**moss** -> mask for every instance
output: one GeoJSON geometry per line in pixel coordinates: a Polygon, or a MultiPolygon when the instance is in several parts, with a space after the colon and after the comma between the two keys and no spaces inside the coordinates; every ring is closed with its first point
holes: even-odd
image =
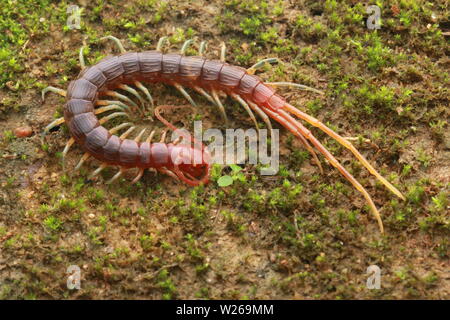
{"type": "Polygon", "coordinates": [[[44,226],[50,231],[55,232],[61,229],[62,225],[62,223],[58,218],[53,216],[48,216],[44,221],[44,226]]]}
{"type": "MultiPolygon", "coordinates": [[[[0,286],[0,298],[14,299],[71,298],[76,294],[56,290],[48,283],[60,283],[64,277],[56,271],[74,263],[83,266],[82,298],[104,298],[106,293],[97,290],[99,281],[107,286],[109,297],[131,297],[137,292],[164,299],[205,298],[292,299],[299,295],[320,299],[350,299],[435,298],[442,295],[442,274],[438,266],[448,259],[448,186],[440,180],[443,147],[446,141],[448,93],[445,86],[449,78],[442,55],[448,47],[441,24],[445,17],[445,2],[398,1],[394,3],[376,2],[382,9],[382,29],[375,31],[366,29],[367,14],[364,5],[343,1],[306,2],[302,4],[286,1],[228,0],[223,3],[210,2],[203,8],[184,1],[134,0],[121,7],[118,2],[94,1],[84,8],[81,30],[70,30],[65,27],[67,2],[34,1],[5,3],[0,10],[0,24],[6,31],[0,37],[0,113],[4,126],[0,140],[2,150],[0,160],[4,175],[0,182],[6,193],[0,194],[0,243],[4,260],[18,264],[15,280],[7,279],[0,286]],[[266,81],[292,81],[319,88],[325,95],[280,88],[279,92],[291,103],[319,119],[344,136],[358,137],[354,144],[377,169],[404,192],[408,201],[396,200],[344,149],[315,127],[305,125],[366,188],[382,214],[387,235],[381,236],[360,195],[322,158],[325,174],[321,175],[308,154],[293,136],[281,130],[281,168],[276,176],[259,176],[258,169],[262,166],[212,167],[211,184],[201,188],[188,188],[167,178],[146,173],[139,184],[130,187],[128,177],[109,187],[102,183],[116,171],[107,169],[99,180],[86,181],[91,168],[88,163],[78,174],[71,170],[77,150],[68,154],[65,174],[58,158],[68,133],[64,125],[39,143],[38,134],[44,123],[62,115],[63,97],[52,96],[42,105],[38,93],[49,84],[64,88],[79,74],[78,51],[84,39],[86,60],[89,66],[117,50],[112,45],[99,40],[107,33],[119,37],[129,50],[152,50],[160,36],[169,36],[170,44],[165,51],[176,51],[187,38],[197,39],[186,54],[196,55],[199,40],[209,40],[207,58],[216,58],[220,41],[227,43],[227,62],[247,68],[264,57],[278,57],[281,64],[264,66],[257,74],[266,81]],[[355,275],[362,275],[366,266],[374,263],[381,266],[384,277],[394,284],[391,288],[373,292],[351,282],[355,275]],[[36,135],[26,140],[15,138],[12,133],[18,122],[28,122],[36,135]],[[418,272],[422,266],[410,250],[412,243],[417,253],[428,257],[426,275],[418,272]],[[232,177],[232,185],[220,188],[215,181],[226,175],[232,177]],[[268,273],[253,270],[255,265],[265,265],[266,256],[270,260],[268,273]],[[25,142],[31,152],[15,154],[15,150],[25,142]],[[42,262],[30,268],[28,259],[42,262]],[[25,261],[17,252],[27,251],[25,261]],[[141,276],[145,281],[130,281],[141,276]]],[[[238,104],[223,100],[233,127],[252,126],[238,104]]],[[[223,124],[215,111],[210,112],[206,100],[192,93],[203,111],[194,117],[212,125],[223,124]]],[[[158,103],[184,104],[175,91],[157,87],[152,93],[158,103]]]]}
{"type": "Polygon", "coordinates": [[[170,277],[170,276],[169,272],[165,269],[159,273],[158,278],[158,284],[157,282],[158,287],[160,287],[163,292],[163,294],[162,298],[165,300],[169,300],[175,298],[177,291],[176,287],[173,281],[170,277]]]}

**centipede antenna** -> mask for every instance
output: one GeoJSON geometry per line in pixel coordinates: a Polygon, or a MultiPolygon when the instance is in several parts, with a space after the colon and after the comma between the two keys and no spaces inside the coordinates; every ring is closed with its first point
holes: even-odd
{"type": "Polygon", "coordinates": [[[86,66],[84,56],[84,46],[82,46],[79,51],[79,60],[81,69],[84,69],[86,66]]]}
{"type": "Polygon", "coordinates": [[[49,87],[44,88],[41,93],[43,102],[45,99],[45,95],[47,92],[51,92],[56,93],[60,95],[65,97],[67,93],[65,90],[57,88],[52,86],[47,86],[49,87]]]}
{"type": "Polygon", "coordinates": [[[207,41],[202,41],[200,44],[199,49],[199,53],[198,51],[199,56],[203,56],[204,54],[204,52],[207,46],[207,41]]]}
{"type": "Polygon", "coordinates": [[[153,138],[156,131],[154,130],[152,130],[149,136],[149,137],[144,141],[149,143],[151,144],[153,138]]]}
{"type": "Polygon", "coordinates": [[[265,84],[270,85],[276,87],[280,87],[284,86],[292,88],[296,88],[302,90],[314,92],[323,95],[324,93],[324,92],[314,88],[304,85],[295,83],[287,82],[265,82],[265,84]]]}
{"type": "Polygon", "coordinates": [[[220,60],[221,62],[225,62],[226,50],[226,46],[225,42],[222,42],[221,45],[220,60]]]}
{"type": "Polygon", "coordinates": [[[60,117],[51,122],[50,124],[46,126],[44,130],[44,134],[48,133],[51,129],[60,125],[65,122],[65,121],[64,117],[60,117]]]}
{"type": "Polygon", "coordinates": [[[141,90],[142,90],[148,99],[152,107],[153,109],[154,107],[154,101],[149,91],[141,82],[137,81],[135,81],[135,85],[141,90]]]}
{"type": "Polygon", "coordinates": [[[191,97],[184,88],[184,87],[177,83],[173,83],[174,87],[189,101],[189,103],[195,107],[197,107],[197,105],[191,97]]]}
{"type": "Polygon", "coordinates": [[[217,104],[215,100],[202,88],[198,86],[194,86],[193,89],[198,92],[198,93],[202,95],[210,102],[214,105],[217,106],[217,104]]]}
{"type": "Polygon", "coordinates": [[[126,139],[128,136],[136,127],[133,126],[131,127],[118,138],[122,139],[126,139]]]}
{"type": "Polygon", "coordinates": [[[109,114],[109,115],[104,117],[100,119],[99,120],[100,124],[103,124],[110,120],[115,118],[117,117],[124,116],[129,117],[129,115],[125,112],[114,112],[116,113],[109,114]]]}
{"type": "Polygon", "coordinates": [[[218,106],[221,113],[226,123],[227,121],[228,123],[228,118],[226,114],[225,109],[218,96],[217,91],[213,90],[211,91],[212,95],[212,96],[216,102],[217,107],[218,106]]]}
{"type": "Polygon", "coordinates": [[[132,180],[131,184],[135,184],[136,183],[142,178],[144,171],[144,169],[140,168],[136,177],[132,180]]]}
{"type": "Polygon", "coordinates": [[[108,111],[117,110],[124,112],[125,112],[124,108],[117,105],[109,105],[107,106],[98,108],[94,110],[95,115],[96,114],[100,114],[108,111]]]}
{"type": "Polygon", "coordinates": [[[90,154],[86,152],[86,153],[83,154],[83,155],[76,166],[75,165],[74,171],[75,171],[79,170],[85,161],[90,158],[90,154]]]}
{"type": "Polygon", "coordinates": [[[112,183],[120,177],[123,173],[124,172],[122,168],[120,168],[118,172],[109,180],[105,183],[107,184],[111,184],[112,183]]]}
{"type": "Polygon", "coordinates": [[[268,63],[269,64],[279,63],[281,62],[278,58],[272,57],[274,58],[269,58],[263,59],[259,61],[249,68],[247,69],[247,73],[252,74],[254,74],[256,70],[262,67],[266,64],[268,63]]]}
{"type": "Polygon", "coordinates": [[[96,176],[109,165],[105,163],[102,163],[101,165],[88,176],[89,181],[90,180],[96,176]]]}
{"type": "Polygon", "coordinates": [[[164,36],[160,38],[157,45],[156,50],[157,51],[161,51],[163,45],[164,45],[168,38],[165,36],[164,36]]]}
{"type": "Polygon", "coordinates": [[[114,127],[111,129],[109,131],[110,134],[114,134],[120,130],[124,128],[133,126],[133,124],[129,122],[127,123],[123,123],[115,127],[114,127]]]}
{"type": "Polygon", "coordinates": [[[129,103],[135,107],[139,109],[138,105],[136,103],[126,96],[114,91],[109,90],[104,92],[105,95],[120,99],[120,100],[125,101],[129,103]]]}
{"type": "Polygon", "coordinates": [[[145,102],[141,95],[140,95],[138,91],[137,91],[133,88],[127,85],[123,84],[122,84],[117,87],[128,92],[135,96],[140,102],[142,107],[140,109],[143,115],[144,111],[144,108],[145,102]]]}
{"type": "Polygon", "coordinates": [[[65,158],[71,146],[73,145],[75,141],[73,137],[71,137],[67,142],[64,149],[62,153],[62,159],[63,169],[65,166],[65,158]]]}
{"type": "Polygon", "coordinates": [[[99,39],[102,40],[106,40],[106,39],[114,41],[115,43],[118,47],[121,53],[125,53],[126,51],[123,46],[120,40],[117,38],[113,36],[109,35],[110,36],[106,36],[99,39]]]}
{"type": "Polygon", "coordinates": [[[130,107],[125,104],[124,103],[120,101],[104,100],[98,100],[97,102],[96,100],[96,105],[106,106],[111,105],[118,105],[128,110],[130,110],[130,107]]]}
{"type": "Polygon", "coordinates": [[[134,141],[136,142],[140,142],[141,139],[146,130],[145,128],[143,129],[142,129],[140,133],[139,132],[138,136],[135,137],[134,141]]]}
{"type": "Polygon", "coordinates": [[[249,115],[255,126],[259,133],[259,126],[257,121],[252,111],[249,106],[239,95],[235,94],[231,94],[231,98],[232,97],[240,103],[242,107],[246,110],[249,115]]]}
{"type": "Polygon", "coordinates": [[[192,39],[188,39],[190,40],[186,40],[182,46],[180,52],[180,54],[184,55],[187,48],[192,44],[194,40],[192,39]]]}

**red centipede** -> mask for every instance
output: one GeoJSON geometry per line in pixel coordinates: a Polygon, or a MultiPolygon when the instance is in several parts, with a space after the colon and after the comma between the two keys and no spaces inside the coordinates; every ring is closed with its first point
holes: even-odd
{"type": "MultiPolygon", "coordinates": [[[[187,56],[183,53],[193,40],[186,41],[180,53],[162,53],[161,48],[165,38],[160,39],[156,51],[126,52],[120,41],[115,37],[107,36],[117,44],[121,51],[120,55],[110,56],[87,68],[80,49],[80,59],[82,70],[76,79],[70,83],[66,91],[52,87],[44,88],[43,95],[50,90],[65,96],[64,117],[54,121],[46,128],[45,132],[65,122],[72,136],[62,153],[64,158],[72,144],[77,143],[85,152],[77,168],[90,156],[98,160],[103,164],[92,174],[97,175],[105,166],[117,166],[121,169],[110,181],[117,179],[128,168],[138,168],[139,172],[133,182],[140,180],[145,169],[152,168],[177,178],[192,186],[207,183],[210,170],[208,155],[204,149],[173,143],[164,144],[164,137],[158,142],[152,142],[153,132],[145,141],[141,141],[144,130],[134,139],[126,139],[134,127],[126,123],[108,130],[102,125],[112,118],[125,115],[130,106],[140,107],[132,100],[114,90],[126,90],[142,103],[144,99],[135,86],[153,106],[153,100],[150,93],[144,84],[161,83],[176,87],[191,104],[196,104],[184,88],[193,89],[219,108],[226,119],[226,115],[218,93],[223,93],[235,99],[246,111],[256,124],[255,113],[271,128],[270,118],[275,120],[297,137],[313,156],[321,171],[323,170],[313,148],[320,152],[366,199],[378,223],[381,233],[384,229],[380,215],[368,192],[311,133],[299,120],[305,121],[311,125],[320,129],[352,152],[363,165],[392,192],[402,199],[404,198],[400,191],[378,173],[351,143],[315,118],[301,111],[287,102],[283,97],[276,92],[276,87],[285,85],[314,90],[305,86],[283,82],[275,83],[266,83],[253,72],[265,62],[274,62],[275,59],[266,59],[247,69],[225,63],[225,45],[222,43],[221,60],[209,60],[203,57],[205,42],[200,45],[199,56],[187,56]],[[100,119],[96,116],[107,111],[119,111],[100,119]],[[201,162],[190,161],[197,153],[202,153],[201,162]],[[115,134],[128,126],[128,130],[120,136],[115,134]],[[115,97],[116,101],[106,100],[105,97],[115,97]]],[[[154,114],[164,122],[159,113],[159,106],[154,114]]]]}

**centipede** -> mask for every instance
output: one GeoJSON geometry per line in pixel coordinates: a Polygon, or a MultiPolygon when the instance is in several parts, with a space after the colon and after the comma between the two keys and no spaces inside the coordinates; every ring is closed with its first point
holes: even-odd
{"type": "Polygon", "coordinates": [[[107,36],[101,39],[113,40],[121,54],[107,56],[94,65],[86,66],[82,47],[79,54],[81,70],[76,79],[70,82],[66,90],[50,86],[42,90],[42,99],[48,91],[65,96],[64,115],[50,123],[43,131],[47,134],[55,127],[65,124],[70,132],[70,137],[62,153],[63,161],[72,145],[78,144],[84,152],[80,161],[74,169],[78,169],[88,158],[96,158],[102,164],[90,175],[91,179],[108,166],[118,167],[118,172],[106,183],[111,183],[119,178],[127,170],[133,168],[139,170],[132,183],[139,181],[146,169],[166,174],[191,186],[208,184],[211,166],[207,150],[203,146],[197,147],[174,142],[166,143],[164,134],[158,142],[153,141],[154,131],[144,140],[145,128],[133,139],[128,138],[136,128],[128,121],[109,129],[105,128],[105,123],[115,118],[127,116],[132,109],[142,113],[142,105],[149,105],[153,110],[155,117],[172,129],[176,128],[161,116],[161,111],[175,106],[155,106],[153,98],[147,85],[158,83],[176,88],[193,107],[198,106],[186,89],[193,90],[217,107],[225,122],[228,118],[220,96],[229,96],[237,102],[257,126],[256,114],[272,131],[271,120],[275,121],[296,137],[311,155],[322,173],[323,169],[315,151],[317,151],[358,191],[363,195],[377,223],[381,233],[385,232],[380,214],[369,193],[322,144],[302,122],[303,121],[325,133],[351,152],[361,164],[389,190],[402,200],[406,199],[399,190],[382,176],[350,142],[317,119],[289,103],[276,89],[283,86],[307,90],[322,94],[320,90],[299,84],[287,82],[265,82],[255,74],[256,70],[268,63],[276,63],[278,58],[266,58],[248,68],[232,65],[225,62],[226,45],[222,42],[219,59],[211,60],[204,56],[206,41],[200,43],[197,56],[186,55],[186,49],[193,43],[192,39],[185,42],[179,52],[165,53],[161,50],[168,37],[162,37],[158,42],[156,50],[137,52],[126,51],[121,41],[113,36],[107,36]],[[188,161],[200,154],[201,161],[188,161]],[[119,89],[129,93],[129,96],[118,92],[119,89]]]}

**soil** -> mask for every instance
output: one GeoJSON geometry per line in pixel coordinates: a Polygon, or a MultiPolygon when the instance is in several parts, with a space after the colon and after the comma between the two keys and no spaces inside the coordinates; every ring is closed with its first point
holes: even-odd
{"type": "MultiPolygon", "coordinates": [[[[335,1],[271,1],[249,0],[209,1],[73,1],[83,9],[80,30],[67,28],[67,3],[37,0],[3,6],[1,22],[0,68],[0,299],[450,299],[449,228],[450,137],[448,127],[449,105],[448,14],[447,1],[384,1],[381,29],[368,30],[365,2],[347,1],[337,5],[335,1]],[[278,124],[273,124],[280,132],[280,170],[276,176],[260,176],[257,166],[243,165],[239,172],[227,166],[215,166],[210,184],[193,189],[167,176],[146,171],[138,184],[132,185],[133,170],[111,185],[105,184],[118,170],[110,167],[90,181],[88,176],[100,163],[90,159],[77,171],[73,170],[83,153],[74,145],[62,166],[61,152],[70,136],[64,124],[43,136],[44,127],[62,114],[65,98],[49,92],[43,102],[40,91],[48,85],[65,89],[81,70],[77,56],[82,45],[88,66],[119,50],[113,42],[99,39],[108,34],[121,39],[127,51],[153,50],[160,37],[169,36],[164,52],[177,52],[186,39],[196,39],[186,54],[196,55],[200,41],[208,41],[206,57],[217,60],[222,42],[227,43],[226,62],[246,68],[267,57],[277,57],[282,63],[264,67],[256,74],[266,81],[291,81],[323,90],[324,95],[290,88],[279,89],[287,101],[322,121],[343,136],[360,138],[351,141],[375,168],[405,194],[407,201],[398,200],[359,164],[353,155],[318,129],[306,125],[368,191],[380,211],[387,232],[381,234],[362,196],[321,156],[324,175],[296,139],[278,124]],[[73,264],[81,268],[81,290],[67,289],[67,268],[73,264]],[[381,270],[381,289],[367,288],[367,268],[376,264],[381,270]],[[232,175],[234,184],[222,188],[216,181],[223,175],[232,175]],[[27,133],[17,138],[14,130],[26,126],[27,133]]],[[[201,119],[205,128],[253,128],[253,124],[246,112],[228,97],[222,97],[230,122],[225,124],[218,110],[195,92],[189,91],[199,107],[195,110],[166,112],[165,116],[172,122],[192,130],[192,120],[201,119]]],[[[149,87],[157,104],[187,105],[186,101],[174,88],[157,85],[149,87]]],[[[163,128],[161,123],[135,118],[138,127],[163,128]]]]}

